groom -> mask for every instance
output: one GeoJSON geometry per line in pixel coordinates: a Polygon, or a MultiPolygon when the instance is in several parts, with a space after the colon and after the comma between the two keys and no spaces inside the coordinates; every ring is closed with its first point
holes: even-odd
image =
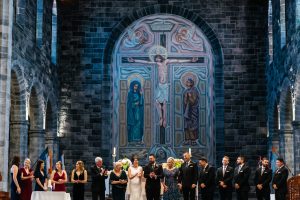
{"type": "Polygon", "coordinates": [[[159,200],[160,198],[160,180],[163,176],[163,171],[162,166],[157,164],[155,160],[155,156],[154,154],[150,154],[149,157],[149,164],[144,167],[144,176],[146,179],[146,186],[145,184],[146,194],[147,200],[159,200]]]}

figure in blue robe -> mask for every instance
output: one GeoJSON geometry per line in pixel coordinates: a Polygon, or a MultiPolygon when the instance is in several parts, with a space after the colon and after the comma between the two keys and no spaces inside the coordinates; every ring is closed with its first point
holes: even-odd
{"type": "Polygon", "coordinates": [[[130,89],[128,93],[127,102],[127,124],[128,138],[128,142],[142,142],[143,137],[144,117],[144,107],[143,96],[141,90],[141,86],[140,82],[136,81],[132,81],[130,85],[130,89]]]}

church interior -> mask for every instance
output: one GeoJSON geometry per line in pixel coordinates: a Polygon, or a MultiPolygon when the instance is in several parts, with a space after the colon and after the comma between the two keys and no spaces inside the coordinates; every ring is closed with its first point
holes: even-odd
{"type": "Polygon", "coordinates": [[[116,160],[138,156],[141,164],[147,163],[148,155],[155,154],[159,163],[165,163],[168,157],[181,158],[183,153],[189,151],[195,161],[204,156],[213,166],[220,167],[224,154],[230,158],[230,165],[235,166],[235,160],[240,155],[244,155],[253,172],[262,157],[268,157],[271,163],[279,157],[283,158],[290,171],[290,177],[300,174],[300,69],[300,4],[299,0],[136,0],[1,0],[0,5],[1,26],[0,31],[0,61],[0,171],[2,175],[0,191],[8,192],[10,187],[10,169],[13,156],[19,156],[22,162],[29,157],[33,164],[47,148],[53,155],[53,163],[63,158],[66,171],[70,173],[78,160],[82,160],[87,168],[94,163],[95,157],[100,156],[106,166],[111,168],[116,160]]]}

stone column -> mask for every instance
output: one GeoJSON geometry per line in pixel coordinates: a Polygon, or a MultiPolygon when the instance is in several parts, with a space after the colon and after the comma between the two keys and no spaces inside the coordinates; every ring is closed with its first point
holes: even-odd
{"type": "Polygon", "coordinates": [[[9,182],[8,181],[8,161],[9,139],[9,126],[10,104],[10,90],[11,68],[11,63],[12,41],[12,36],[13,14],[13,0],[2,0],[0,4],[0,27],[1,25],[0,34],[0,50],[0,77],[1,75],[0,84],[0,130],[0,168],[2,172],[3,180],[0,184],[0,191],[7,191],[9,182]]]}
{"type": "Polygon", "coordinates": [[[286,165],[290,170],[289,175],[290,176],[294,174],[294,145],[293,130],[280,130],[280,156],[282,156],[284,158],[286,165]]]}
{"type": "Polygon", "coordinates": [[[27,120],[23,121],[19,121],[11,122],[10,125],[10,132],[9,151],[9,162],[11,162],[14,156],[20,156],[21,162],[28,156],[28,148],[27,144],[28,140],[28,126],[29,124],[27,120]]]}
{"type": "Polygon", "coordinates": [[[300,121],[293,121],[292,126],[293,124],[293,128],[294,144],[294,163],[295,175],[300,173],[300,121]]]}
{"type": "Polygon", "coordinates": [[[38,159],[39,159],[40,154],[44,151],[45,147],[45,131],[43,130],[29,130],[29,145],[28,147],[29,151],[29,158],[34,162],[38,159]]]}

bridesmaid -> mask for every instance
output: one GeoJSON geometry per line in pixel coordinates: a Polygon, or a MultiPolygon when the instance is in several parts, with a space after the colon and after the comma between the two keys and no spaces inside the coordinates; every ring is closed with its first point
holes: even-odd
{"type": "Polygon", "coordinates": [[[180,199],[181,196],[178,189],[177,184],[178,181],[177,180],[179,173],[179,169],[174,167],[175,165],[175,161],[173,157],[169,157],[167,160],[167,167],[164,169],[163,170],[164,177],[163,184],[164,191],[163,198],[165,200],[176,200],[180,199]]]}
{"type": "Polygon", "coordinates": [[[84,184],[88,183],[87,182],[87,172],[84,168],[84,164],[82,161],[78,161],[77,160],[76,165],[75,169],[72,172],[71,177],[71,181],[73,184],[73,200],[84,200],[84,193],[85,191],[84,184]]]}
{"type": "Polygon", "coordinates": [[[35,191],[47,191],[47,175],[44,170],[45,165],[43,160],[38,160],[35,170],[34,175],[36,182],[35,187],[35,191]]]}
{"type": "Polygon", "coordinates": [[[62,169],[62,165],[61,161],[58,161],[56,164],[56,170],[53,171],[51,175],[51,181],[53,185],[53,191],[66,191],[65,183],[67,182],[67,176],[66,171],[62,169]]]}
{"type": "Polygon", "coordinates": [[[112,194],[113,200],[125,200],[125,195],[127,184],[127,176],[125,171],[123,170],[122,169],[122,163],[120,162],[116,162],[115,165],[114,170],[111,172],[110,177],[110,182],[112,186],[112,194]]]}
{"type": "Polygon", "coordinates": [[[30,166],[31,162],[29,158],[26,158],[24,162],[24,167],[22,168],[20,168],[21,182],[21,188],[22,192],[20,195],[20,200],[29,200],[31,199],[32,187],[32,183],[34,176],[33,177],[33,172],[30,168],[30,166]]]}
{"type": "Polygon", "coordinates": [[[21,193],[20,182],[20,177],[19,173],[20,157],[16,156],[13,159],[12,163],[11,172],[12,179],[11,186],[11,200],[20,200],[19,195],[21,193]]]}

